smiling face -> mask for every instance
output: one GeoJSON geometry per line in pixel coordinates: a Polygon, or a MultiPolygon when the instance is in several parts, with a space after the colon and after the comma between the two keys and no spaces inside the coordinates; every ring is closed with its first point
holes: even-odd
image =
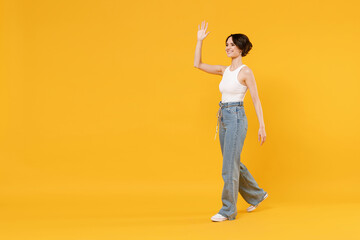
{"type": "Polygon", "coordinates": [[[228,57],[236,58],[237,57],[240,55],[241,57],[241,52],[242,52],[234,43],[232,39],[232,37],[229,37],[226,43],[226,47],[225,49],[228,57]]]}

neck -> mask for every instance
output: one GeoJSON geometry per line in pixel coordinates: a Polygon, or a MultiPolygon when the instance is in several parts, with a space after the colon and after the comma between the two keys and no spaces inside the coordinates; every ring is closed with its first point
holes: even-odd
{"type": "Polygon", "coordinates": [[[235,68],[240,66],[243,65],[242,60],[243,59],[239,56],[238,58],[232,59],[232,61],[231,66],[235,68]]]}

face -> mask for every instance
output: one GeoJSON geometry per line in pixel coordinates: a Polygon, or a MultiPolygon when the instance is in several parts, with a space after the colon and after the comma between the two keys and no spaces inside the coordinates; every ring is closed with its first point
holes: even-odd
{"type": "Polygon", "coordinates": [[[232,37],[229,37],[226,44],[226,48],[225,49],[228,57],[232,57],[234,58],[239,56],[240,55],[241,57],[241,51],[233,42],[232,37]]]}

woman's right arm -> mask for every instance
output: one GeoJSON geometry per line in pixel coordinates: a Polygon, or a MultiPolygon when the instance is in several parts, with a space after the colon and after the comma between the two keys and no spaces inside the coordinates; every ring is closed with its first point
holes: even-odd
{"type": "Polygon", "coordinates": [[[208,73],[214,74],[223,75],[224,69],[225,71],[226,66],[218,65],[211,65],[203,63],[202,64],[201,57],[202,43],[204,39],[209,33],[209,32],[205,34],[207,27],[208,24],[206,22],[206,28],[205,25],[205,21],[203,21],[200,29],[200,25],[198,28],[198,38],[196,48],[195,50],[194,67],[198,68],[208,73]]]}

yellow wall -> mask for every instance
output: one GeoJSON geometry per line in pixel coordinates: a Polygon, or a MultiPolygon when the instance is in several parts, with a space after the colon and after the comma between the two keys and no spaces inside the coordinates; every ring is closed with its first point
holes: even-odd
{"type": "Polygon", "coordinates": [[[360,131],[359,88],[360,20],[358,14],[359,3],[355,1],[290,1],[127,1],[9,1],[1,1],[0,150],[0,186],[2,195],[24,192],[118,192],[134,183],[150,186],[165,183],[200,183],[221,185],[221,154],[218,137],[214,143],[216,114],[221,96],[218,87],[221,77],[205,73],[193,67],[197,28],[203,19],[209,22],[210,33],[204,42],[202,59],[205,63],[231,65],[225,53],[225,38],[232,33],[245,33],[250,39],[254,47],[243,60],[254,72],[263,109],[268,141],[261,147],[257,141],[258,122],[249,91],[245,99],[245,109],[248,119],[249,127],[241,158],[260,185],[281,199],[294,197],[302,191],[304,198],[321,200],[326,195],[340,200],[359,198],[360,194],[357,186],[360,181],[358,139],[360,131]]]}

